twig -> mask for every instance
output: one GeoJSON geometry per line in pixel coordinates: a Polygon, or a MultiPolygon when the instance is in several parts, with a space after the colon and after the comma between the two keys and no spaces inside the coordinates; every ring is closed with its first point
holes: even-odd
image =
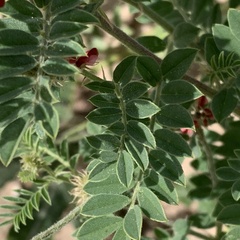
{"type": "Polygon", "coordinates": [[[63,227],[73,220],[78,216],[80,212],[81,206],[78,206],[75,208],[70,212],[62,219],[53,225],[43,232],[40,233],[32,238],[31,240],[43,240],[48,238],[58,231],[63,227]]]}

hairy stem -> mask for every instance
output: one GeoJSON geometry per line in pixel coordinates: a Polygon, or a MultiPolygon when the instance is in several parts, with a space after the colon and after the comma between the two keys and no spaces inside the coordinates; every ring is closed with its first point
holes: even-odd
{"type": "Polygon", "coordinates": [[[73,220],[78,216],[80,212],[81,206],[78,206],[75,208],[70,212],[62,219],[50,227],[45,231],[40,233],[32,238],[31,240],[43,240],[48,238],[58,231],[63,227],[69,223],[73,220]]]}
{"type": "Polygon", "coordinates": [[[163,29],[170,33],[172,33],[174,29],[169,23],[165,21],[162,17],[149,7],[144,4],[143,4],[139,2],[138,3],[131,0],[122,0],[122,1],[127,3],[137,8],[138,9],[150,18],[156,23],[160,25],[163,29]]]}

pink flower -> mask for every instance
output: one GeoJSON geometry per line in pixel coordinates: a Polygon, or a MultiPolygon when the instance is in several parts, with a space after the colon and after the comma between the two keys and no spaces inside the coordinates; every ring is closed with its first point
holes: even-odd
{"type": "Polygon", "coordinates": [[[92,49],[86,52],[87,56],[74,57],[68,58],[69,63],[76,65],[79,68],[83,68],[87,66],[93,66],[96,62],[98,58],[99,53],[98,52],[97,48],[92,48],[92,49]]]}

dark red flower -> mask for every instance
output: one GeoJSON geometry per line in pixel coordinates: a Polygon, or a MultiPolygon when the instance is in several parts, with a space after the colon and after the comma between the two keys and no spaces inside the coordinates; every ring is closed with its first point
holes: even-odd
{"type": "Polygon", "coordinates": [[[69,63],[74,64],[78,67],[81,68],[85,67],[86,66],[93,66],[96,62],[98,58],[98,56],[99,54],[97,49],[96,48],[92,48],[92,49],[86,52],[87,56],[73,57],[72,57],[68,59],[69,63]]]}
{"type": "MultiPolygon", "coordinates": [[[[202,96],[196,100],[196,107],[194,113],[192,114],[193,116],[194,125],[196,129],[201,127],[202,126],[206,127],[210,124],[208,123],[214,120],[214,118],[213,114],[210,108],[208,108],[208,101],[206,97],[204,96],[202,96]]],[[[193,131],[191,129],[187,129],[183,128],[184,129],[180,129],[182,134],[186,134],[190,137],[193,135],[193,131]]]]}
{"type": "Polygon", "coordinates": [[[204,96],[200,96],[202,97],[198,98],[197,102],[198,104],[197,103],[198,108],[203,108],[208,102],[207,98],[204,96]]]}
{"type": "Polygon", "coordinates": [[[0,7],[3,7],[5,4],[5,0],[0,0],[0,7]]]}
{"type": "Polygon", "coordinates": [[[202,126],[200,125],[207,127],[209,125],[209,121],[214,120],[214,117],[212,112],[210,108],[207,107],[208,103],[208,101],[206,97],[205,96],[201,96],[197,101],[197,105],[196,110],[194,117],[195,121],[199,122],[198,123],[197,126],[195,123],[195,126],[196,128],[202,126]]]}

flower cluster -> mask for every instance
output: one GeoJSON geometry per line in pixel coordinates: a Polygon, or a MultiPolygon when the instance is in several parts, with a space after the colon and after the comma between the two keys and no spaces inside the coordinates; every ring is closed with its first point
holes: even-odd
{"type": "MultiPolygon", "coordinates": [[[[206,97],[205,96],[201,96],[201,97],[197,99],[196,104],[196,108],[194,113],[193,114],[193,119],[195,127],[195,128],[199,128],[202,126],[206,127],[208,126],[210,122],[214,120],[214,117],[212,112],[210,108],[208,108],[208,101],[206,97]]],[[[191,136],[193,135],[193,131],[191,129],[187,129],[183,128],[182,130],[181,128],[181,133],[186,134],[189,136],[191,136]]]]}
{"type": "Polygon", "coordinates": [[[88,200],[89,196],[84,190],[84,186],[87,184],[89,176],[87,172],[88,171],[81,171],[78,176],[73,176],[72,180],[71,178],[71,183],[72,183],[74,187],[70,193],[74,197],[73,202],[75,202],[79,205],[82,205],[88,200]]]}
{"type": "Polygon", "coordinates": [[[96,48],[92,48],[92,49],[86,52],[87,56],[74,57],[68,58],[69,63],[76,65],[79,68],[83,68],[87,66],[93,66],[96,62],[98,58],[98,56],[99,54],[97,49],[96,48]]]}
{"type": "Polygon", "coordinates": [[[207,107],[208,103],[208,101],[206,97],[205,96],[201,96],[197,101],[197,105],[196,110],[194,117],[194,123],[196,128],[203,126],[207,127],[209,125],[210,121],[214,120],[214,117],[212,112],[210,108],[207,107]]]}

